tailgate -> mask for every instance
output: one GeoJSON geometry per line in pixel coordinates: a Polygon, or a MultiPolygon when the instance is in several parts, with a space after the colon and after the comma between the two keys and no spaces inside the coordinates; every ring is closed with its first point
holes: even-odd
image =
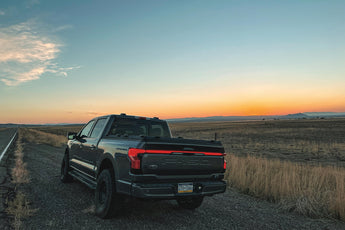
{"type": "Polygon", "coordinates": [[[143,144],[137,148],[130,148],[128,153],[131,161],[131,167],[136,173],[163,175],[196,175],[218,173],[224,173],[226,164],[224,160],[224,148],[220,141],[209,141],[174,138],[157,138],[145,137],[143,140],[143,144]]]}
{"type": "Polygon", "coordinates": [[[224,172],[224,156],[212,156],[201,154],[186,154],[176,152],[178,153],[164,154],[146,154],[142,155],[142,163],[141,161],[142,172],[145,174],[159,174],[163,175],[200,174],[220,173],[224,172]]]}

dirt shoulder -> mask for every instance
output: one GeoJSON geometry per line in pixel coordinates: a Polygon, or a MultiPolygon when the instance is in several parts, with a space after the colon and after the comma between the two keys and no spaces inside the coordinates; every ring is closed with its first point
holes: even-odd
{"type": "Polygon", "coordinates": [[[38,209],[35,215],[24,221],[24,225],[28,229],[151,229],[345,229],[345,223],[336,220],[322,219],[313,219],[301,216],[295,213],[290,213],[279,209],[277,205],[238,193],[234,190],[229,190],[224,194],[207,197],[201,207],[194,211],[180,209],[175,201],[144,202],[135,200],[127,203],[127,207],[121,216],[108,220],[99,219],[93,213],[93,206],[94,192],[79,182],[67,184],[62,184],[59,179],[60,165],[63,155],[64,149],[42,145],[26,144],[24,148],[25,155],[24,160],[30,173],[31,183],[24,186],[25,192],[32,203],[31,206],[38,209]]]}

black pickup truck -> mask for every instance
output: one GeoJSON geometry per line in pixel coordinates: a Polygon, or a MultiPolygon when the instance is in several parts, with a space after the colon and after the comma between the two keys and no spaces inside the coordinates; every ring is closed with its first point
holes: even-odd
{"type": "Polygon", "coordinates": [[[155,118],[122,115],[109,115],[95,118],[90,121],[77,133],[68,133],[68,140],[61,168],[61,181],[65,183],[77,179],[95,190],[96,214],[102,218],[107,218],[122,212],[124,196],[148,199],[176,199],[181,208],[194,209],[200,206],[204,197],[225,192],[226,184],[223,180],[226,167],[224,148],[220,142],[214,141],[195,140],[179,138],[172,138],[170,130],[166,121],[155,118]]]}

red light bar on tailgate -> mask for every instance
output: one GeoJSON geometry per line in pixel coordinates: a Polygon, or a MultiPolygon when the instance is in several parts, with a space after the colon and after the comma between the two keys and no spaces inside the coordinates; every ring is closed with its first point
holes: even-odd
{"type": "MultiPolygon", "coordinates": [[[[138,154],[146,154],[144,153],[151,154],[165,154],[180,153],[184,153],[201,154],[209,156],[224,156],[227,154],[212,152],[204,152],[192,151],[188,151],[168,150],[149,150],[133,148],[130,148],[128,152],[128,155],[131,161],[131,168],[136,169],[140,169],[140,159],[138,156],[138,154]]],[[[224,166],[225,168],[226,166],[226,162],[224,166]]]]}

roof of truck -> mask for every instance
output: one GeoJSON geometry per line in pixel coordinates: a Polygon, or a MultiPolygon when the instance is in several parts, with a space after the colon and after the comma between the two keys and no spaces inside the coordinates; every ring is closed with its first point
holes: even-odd
{"type": "Polygon", "coordinates": [[[151,117],[138,116],[132,115],[128,115],[124,113],[120,113],[122,114],[111,114],[97,117],[94,119],[106,118],[110,116],[113,116],[119,118],[130,118],[134,119],[149,120],[163,121],[165,120],[162,120],[157,117],[149,118],[151,117]]]}

